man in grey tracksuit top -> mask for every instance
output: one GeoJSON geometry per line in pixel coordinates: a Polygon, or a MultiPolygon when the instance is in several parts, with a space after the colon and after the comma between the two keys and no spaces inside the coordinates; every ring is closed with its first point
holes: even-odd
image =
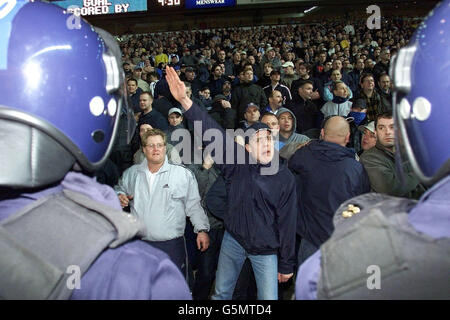
{"type": "Polygon", "coordinates": [[[164,133],[159,130],[152,129],[144,135],[143,148],[146,158],[141,164],[135,165],[126,170],[115,189],[123,206],[129,205],[132,214],[143,220],[147,228],[147,234],[143,239],[167,253],[178,266],[183,270],[185,261],[185,247],[183,235],[185,230],[186,216],[188,216],[194,226],[194,232],[198,234],[197,239],[197,247],[203,251],[209,246],[209,238],[207,234],[209,230],[209,221],[201,205],[197,182],[192,172],[184,167],[170,163],[165,154],[166,143],[164,133]],[[155,169],[155,156],[158,162],[155,169]],[[160,139],[154,142],[150,139],[160,139]]]}

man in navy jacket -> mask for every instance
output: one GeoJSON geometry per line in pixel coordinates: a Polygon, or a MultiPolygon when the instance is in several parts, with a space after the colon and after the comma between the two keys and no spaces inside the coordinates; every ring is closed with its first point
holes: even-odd
{"type": "MultiPolygon", "coordinates": [[[[224,217],[225,233],[222,243],[216,280],[214,299],[231,299],[234,288],[245,259],[249,258],[253,267],[258,290],[258,299],[277,299],[277,282],[285,282],[292,276],[295,262],[295,244],[296,204],[295,179],[285,164],[277,162],[279,158],[274,153],[274,147],[269,127],[261,123],[255,123],[246,131],[245,148],[234,142],[227,148],[226,143],[222,144],[222,150],[216,150],[215,164],[222,172],[225,179],[228,198],[228,210],[224,217]],[[226,156],[229,151],[234,151],[234,159],[226,156]],[[216,155],[223,152],[222,158],[216,155]],[[246,156],[240,158],[239,154],[246,156]]],[[[222,142],[226,135],[222,128],[203,110],[186,96],[184,84],[172,68],[167,68],[167,79],[173,96],[177,99],[185,110],[184,116],[192,121],[201,121],[203,135],[209,129],[220,130],[222,142]]]]}
{"type": "Polygon", "coordinates": [[[350,130],[347,122],[343,117],[335,116],[326,121],[324,127],[321,131],[322,141],[314,141],[297,151],[289,160],[289,168],[297,174],[297,192],[299,211],[297,222],[297,232],[302,238],[298,255],[298,263],[300,264],[316,251],[320,245],[328,239],[334,229],[332,221],[335,211],[341,203],[350,198],[370,191],[370,185],[368,177],[363,167],[355,158],[354,150],[345,147],[350,137],[350,130]]]}

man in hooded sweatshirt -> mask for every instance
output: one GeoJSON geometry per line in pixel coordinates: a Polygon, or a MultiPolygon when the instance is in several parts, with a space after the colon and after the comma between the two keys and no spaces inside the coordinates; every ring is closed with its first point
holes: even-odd
{"type": "Polygon", "coordinates": [[[370,191],[370,182],[364,167],[355,158],[355,154],[353,150],[345,147],[350,137],[350,130],[348,122],[341,116],[333,116],[326,121],[321,132],[321,140],[313,140],[305,146],[297,150],[289,161],[289,167],[297,176],[297,197],[298,201],[297,234],[302,238],[298,255],[298,266],[318,249],[330,236],[333,230],[333,217],[336,210],[342,202],[353,197],[370,191]]]}
{"type": "Polygon", "coordinates": [[[280,128],[279,135],[279,142],[285,145],[295,142],[302,143],[306,142],[310,140],[310,138],[302,134],[296,133],[297,120],[293,112],[286,108],[280,108],[277,114],[278,119],[280,128]]]}

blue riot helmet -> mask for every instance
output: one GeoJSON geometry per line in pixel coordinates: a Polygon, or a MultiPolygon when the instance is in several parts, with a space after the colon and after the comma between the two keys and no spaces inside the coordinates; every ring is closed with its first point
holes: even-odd
{"type": "Polygon", "coordinates": [[[119,118],[128,120],[128,142],[133,135],[135,126],[133,114],[126,104],[126,94],[119,46],[112,36],[103,30],[94,28],[83,19],[76,16],[53,4],[15,0],[7,2],[0,9],[0,145],[0,186],[19,188],[46,186],[61,180],[68,171],[73,169],[91,172],[101,168],[110,154],[118,128],[119,118]],[[70,19],[77,19],[76,23],[70,23],[70,19]]]}
{"type": "Polygon", "coordinates": [[[424,183],[430,185],[450,174],[450,31],[450,0],[445,0],[436,6],[418,28],[407,46],[399,50],[398,54],[392,58],[390,73],[394,86],[393,98],[394,114],[397,129],[396,148],[402,158],[409,160],[416,175],[424,183]]]}

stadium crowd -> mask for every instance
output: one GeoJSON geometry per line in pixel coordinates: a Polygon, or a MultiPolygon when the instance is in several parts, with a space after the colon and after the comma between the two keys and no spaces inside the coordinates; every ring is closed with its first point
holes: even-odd
{"type": "MultiPolygon", "coordinates": [[[[116,37],[80,18],[75,27],[69,23],[66,11],[46,1],[12,1],[0,10],[0,62],[0,77],[6,85],[0,87],[0,143],[2,147],[0,185],[0,297],[7,299],[30,299],[255,300],[293,299],[318,299],[448,299],[449,237],[450,150],[448,100],[449,32],[450,0],[442,0],[418,28],[419,19],[382,19],[380,29],[364,20],[322,21],[315,24],[228,28],[116,37]]],[[[177,315],[210,315],[212,307],[182,305],[177,315]]]]}
{"type": "MultiPolygon", "coordinates": [[[[348,199],[371,191],[417,199],[425,190],[406,163],[403,167],[407,178],[406,186],[400,183],[395,169],[391,82],[389,71],[391,57],[407,43],[418,24],[418,20],[397,18],[383,21],[381,29],[368,29],[366,21],[322,22],[318,24],[218,29],[206,31],[186,31],[125,36],[119,41],[127,85],[128,102],[135,114],[137,128],[132,143],[126,144],[127,127],[122,124],[109,163],[97,173],[98,180],[115,187],[124,208],[140,215],[152,215],[138,203],[137,194],[146,201],[145,192],[138,192],[135,168],[156,155],[147,155],[146,145],[156,149],[166,146],[167,161],[187,167],[196,179],[179,188],[188,188],[187,192],[176,191],[167,202],[177,202],[177,196],[199,200],[208,218],[206,222],[195,207],[197,218],[187,211],[183,236],[186,240],[187,261],[181,249],[165,245],[175,239],[179,243],[180,232],[171,233],[171,229],[184,228],[184,222],[145,221],[165,236],[146,239],[167,253],[184,273],[195,299],[218,299],[290,298],[287,288],[292,285],[294,271],[328,239],[333,231],[333,215],[340,205],[348,199]],[[176,129],[186,129],[194,140],[194,120],[203,122],[204,126],[221,129],[268,130],[275,142],[272,157],[279,157],[280,167],[289,169],[285,174],[277,174],[269,187],[259,178],[242,179],[247,173],[236,174],[234,169],[215,163],[211,154],[204,154],[201,163],[193,163],[193,156],[181,150],[176,129]],[[265,281],[262,275],[274,265],[258,258],[275,256],[278,279],[265,281]],[[174,81],[166,78],[173,69],[182,82],[181,87],[185,94],[174,95],[174,81]],[[245,220],[225,212],[244,210],[245,220]],[[181,101],[187,98],[194,104],[193,111],[181,101]],[[213,125],[203,117],[203,112],[215,120],[213,125]],[[259,226],[257,215],[263,215],[264,227],[259,226]],[[208,240],[197,238],[203,231],[209,235],[208,240]],[[256,191],[242,197],[238,194],[252,189],[256,191]],[[267,221],[267,216],[276,216],[275,220],[267,221]],[[239,180],[242,185],[237,188],[234,183],[239,180]],[[267,239],[257,243],[258,236],[267,239]]],[[[173,210],[158,206],[152,210],[173,210]]],[[[247,147],[249,141],[241,141],[247,147]]]]}

